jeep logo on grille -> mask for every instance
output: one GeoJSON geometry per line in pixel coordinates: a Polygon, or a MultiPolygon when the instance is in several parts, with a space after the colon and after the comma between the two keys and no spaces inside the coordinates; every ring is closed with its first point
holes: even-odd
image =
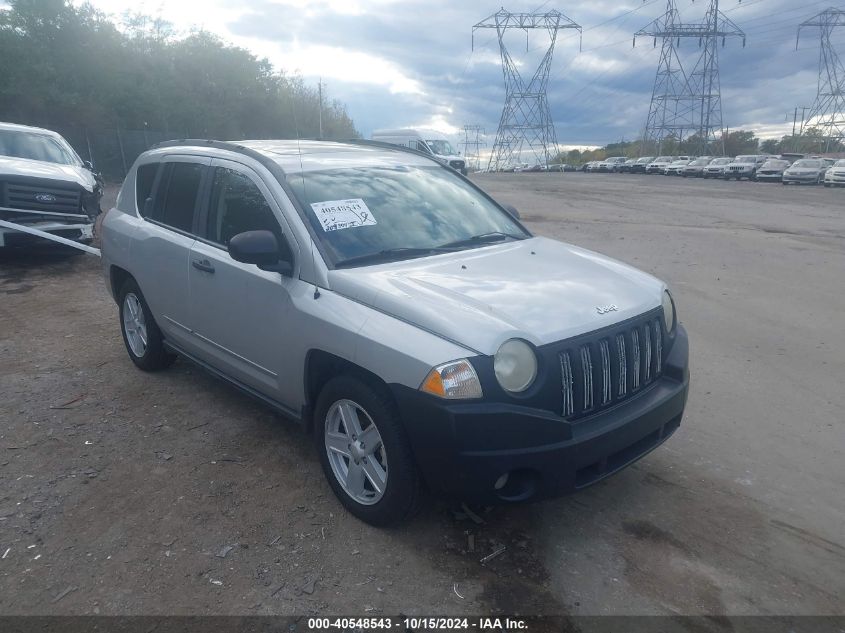
{"type": "Polygon", "coordinates": [[[596,306],[597,314],[606,314],[613,311],[618,311],[618,307],[614,303],[606,306],[596,306]]]}
{"type": "Polygon", "coordinates": [[[36,201],[44,203],[52,203],[56,201],[56,196],[52,194],[46,193],[37,193],[34,197],[36,201]]]}

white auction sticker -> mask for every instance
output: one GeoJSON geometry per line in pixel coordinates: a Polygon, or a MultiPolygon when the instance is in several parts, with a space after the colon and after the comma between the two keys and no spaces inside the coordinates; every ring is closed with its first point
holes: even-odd
{"type": "Polygon", "coordinates": [[[326,232],[362,226],[377,225],[376,220],[367,206],[362,199],[349,199],[345,200],[327,201],[310,204],[325,233],[326,232]]]}

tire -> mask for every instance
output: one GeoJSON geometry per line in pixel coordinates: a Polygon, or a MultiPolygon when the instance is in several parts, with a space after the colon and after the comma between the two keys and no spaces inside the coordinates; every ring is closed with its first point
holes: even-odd
{"type": "Polygon", "coordinates": [[[163,337],[135,280],[130,278],[124,284],[119,293],[119,310],[121,331],[126,348],[132,362],[139,368],[145,371],[158,371],[169,367],[176,360],[176,356],[166,350],[163,344],[163,337]]]}
{"type": "Polygon", "coordinates": [[[351,375],[341,375],[330,380],[323,388],[317,400],[314,421],[314,437],[324,473],[334,493],[347,510],[361,520],[375,526],[389,526],[406,521],[418,511],[422,494],[422,481],[396,407],[389,395],[382,389],[351,375]],[[366,437],[374,441],[361,441],[366,437]]]}

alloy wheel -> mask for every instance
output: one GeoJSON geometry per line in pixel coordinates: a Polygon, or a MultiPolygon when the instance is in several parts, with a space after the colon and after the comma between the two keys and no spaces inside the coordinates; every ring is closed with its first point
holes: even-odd
{"type": "Polygon", "coordinates": [[[135,294],[130,292],[124,296],[122,322],[127,341],[133,354],[139,358],[144,356],[147,348],[148,336],[144,312],[139,299],[135,294]]]}
{"type": "Polygon", "coordinates": [[[326,415],[324,427],[324,443],[331,469],[337,481],[349,497],[358,503],[365,505],[374,505],[384,496],[388,478],[388,468],[385,448],[379,431],[369,414],[358,404],[351,400],[341,399],[332,404],[326,415]]]}

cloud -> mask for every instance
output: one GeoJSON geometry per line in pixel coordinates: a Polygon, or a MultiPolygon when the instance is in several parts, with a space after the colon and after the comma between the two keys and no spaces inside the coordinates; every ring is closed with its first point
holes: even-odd
{"type": "MultiPolygon", "coordinates": [[[[496,32],[487,29],[476,32],[472,51],[471,27],[497,10],[500,5],[434,0],[253,0],[245,5],[226,0],[195,2],[163,2],[159,0],[92,0],[97,7],[118,14],[127,9],[160,14],[183,32],[197,25],[271,60],[279,68],[299,73],[311,83],[322,77],[329,97],[345,102],[359,129],[367,136],[373,129],[414,125],[432,127],[456,139],[463,124],[481,124],[487,131],[490,145],[502,110],[505,93],[496,32]]],[[[645,123],[660,50],[645,36],[632,48],[633,34],[664,12],[665,0],[567,0],[565,10],[556,3],[544,3],[542,11],[557,7],[584,27],[583,43],[576,32],[565,31],[558,35],[547,94],[560,143],[573,146],[594,145],[637,137],[645,123]]],[[[722,0],[721,10],[748,34],[747,46],[732,38],[719,51],[724,123],[734,129],[744,127],[768,135],[791,130],[794,107],[811,105],[816,93],[819,31],[803,30],[799,51],[794,51],[797,25],[827,7],[831,0],[795,3],[791,0],[722,0]]],[[[527,40],[523,32],[508,33],[504,42],[527,81],[545,51],[549,37],[534,31],[527,40]]],[[[679,3],[683,21],[702,19],[708,3],[679,3]]],[[[680,51],[689,68],[700,53],[697,41],[684,40],[680,51]]],[[[540,0],[515,0],[506,6],[513,12],[536,10],[540,0]]],[[[834,40],[845,58],[845,27],[834,33],[834,40]]]]}

